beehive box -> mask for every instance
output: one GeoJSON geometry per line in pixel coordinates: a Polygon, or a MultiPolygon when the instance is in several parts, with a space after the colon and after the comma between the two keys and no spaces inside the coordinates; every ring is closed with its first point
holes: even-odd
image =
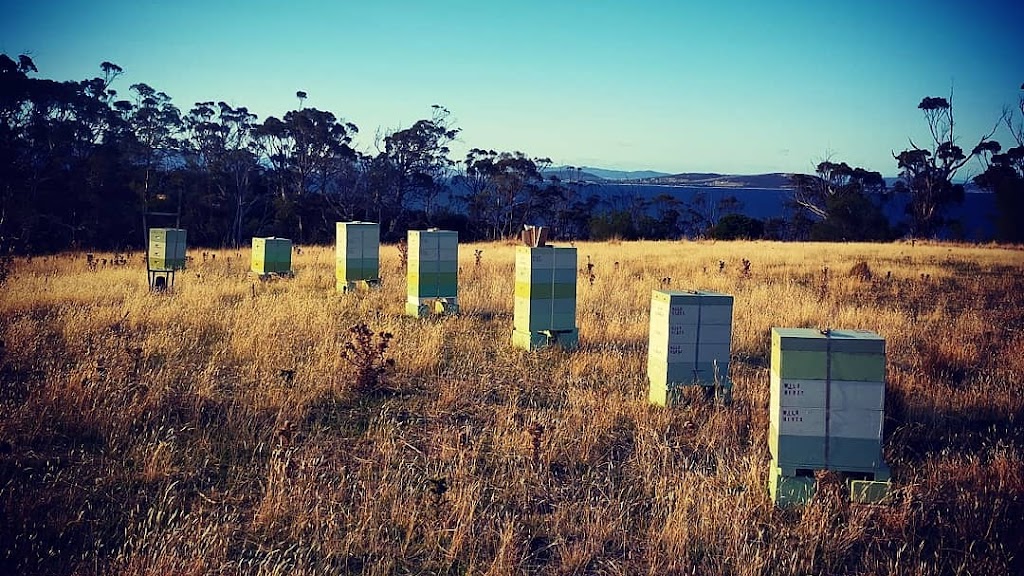
{"type": "Polygon", "coordinates": [[[886,468],[881,456],[885,385],[885,342],[877,333],[858,330],[833,330],[826,333],[813,329],[773,328],[770,376],[770,407],[769,446],[773,459],[782,467],[872,472],[886,468]]]}
{"type": "Polygon", "coordinates": [[[707,291],[681,291],[653,290],[652,294],[649,329],[648,372],[650,383],[649,400],[656,405],[669,406],[675,401],[680,385],[715,385],[717,376],[719,384],[728,378],[730,357],[733,296],[707,291]]]}
{"type": "Polygon", "coordinates": [[[255,236],[252,240],[251,271],[261,275],[270,274],[287,274],[291,272],[291,259],[292,245],[289,239],[270,237],[263,238],[255,236]]]}
{"type": "Polygon", "coordinates": [[[348,289],[352,283],[361,281],[376,282],[379,278],[379,224],[367,222],[337,222],[336,227],[336,280],[339,291],[348,289]]]}
{"type": "Polygon", "coordinates": [[[540,342],[550,342],[554,340],[567,347],[574,347],[577,340],[566,334],[559,340],[553,333],[576,333],[576,249],[571,247],[538,246],[518,246],[516,252],[514,300],[513,343],[516,347],[531,349],[541,346],[540,342]],[[550,333],[541,338],[538,334],[543,332],[550,333]]]}
{"type": "Polygon", "coordinates": [[[148,270],[157,271],[166,271],[184,269],[186,261],[186,233],[185,229],[169,228],[150,228],[149,233],[149,245],[147,257],[148,270]]]}
{"type": "Polygon", "coordinates": [[[458,232],[440,230],[408,231],[407,294],[406,313],[417,317],[422,314],[424,305],[443,301],[446,311],[457,311],[458,245],[458,232]]]}

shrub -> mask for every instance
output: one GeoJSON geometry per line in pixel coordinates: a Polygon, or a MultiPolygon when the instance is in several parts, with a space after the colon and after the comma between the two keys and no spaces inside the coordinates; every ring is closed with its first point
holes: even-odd
{"type": "Polygon", "coordinates": [[[764,234],[764,223],[760,220],[740,214],[731,214],[721,218],[718,223],[709,229],[708,234],[711,238],[721,240],[756,239],[762,238],[764,234]]]}

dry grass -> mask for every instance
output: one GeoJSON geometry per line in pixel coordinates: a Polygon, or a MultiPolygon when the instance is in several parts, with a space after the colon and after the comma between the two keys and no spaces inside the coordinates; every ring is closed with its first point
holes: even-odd
{"type": "Polygon", "coordinates": [[[460,317],[420,320],[403,317],[404,285],[396,247],[382,247],[383,288],[366,294],[335,295],[332,248],[304,247],[291,280],[258,282],[247,276],[248,252],[218,251],[194,259],[171,295],[149,294],[139,255],[127,266],[88,267],[84,253],[18,261],[0,297],[0,573],[233,574],[411,573],[996,574],[1024,573],[1024,252],[998,246],[650,242],[578,245],[580,351],[521,353],[510,348],[513,247],[505,243],[461,246],[460,317]],[[825,326],[875,329],[887,338],[889,386],[885,452],[894,472],[896,495],[887,506],[851,506],[826,476],[817,499],[799,511],[777,511],[767,499],[768,337],[771,326],[825,326]],[[734,294],[734,406],[725,409],[698,402],[669,411],[648,407],[644,372],[650,291],[670,279],[670,287],[714,289],[734,294]],[[354,370],[342,355],[350,327],[360,322],[394,335],[388,354],[397,363],[382,394],[357,393],[354,370]]]}

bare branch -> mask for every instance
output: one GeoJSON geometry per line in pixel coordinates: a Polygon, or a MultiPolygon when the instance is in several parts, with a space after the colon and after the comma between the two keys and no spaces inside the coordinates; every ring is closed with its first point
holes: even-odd
{"type": "Polygon", "coordinates": [[[954,89],[952,81],[951,83],[948,101],[949,106],[946,111],[948,122],[948,140],[951,144],[955,144],[954,127],[954,89]]]}

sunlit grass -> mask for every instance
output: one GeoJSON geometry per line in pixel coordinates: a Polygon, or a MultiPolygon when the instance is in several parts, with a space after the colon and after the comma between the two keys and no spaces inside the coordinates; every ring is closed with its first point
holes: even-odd
{"type": "Polygon", "coordinates": [[[294,258],[292,279],[261,281],[248,275],[248,251],[191,251],[192,260],[169,294],[150,293],[139,253],[125,265],[88,267],[84,253],[19,260],[0,294],[0,503],[1,567],[13,573],[489,573],[542,573],[869,574],[1019,573],[1022,567],[1020,518],[1024,517],[1024,399],[1024,251],[1005,247],[932,244],[788,244],[764,242],[578,243],[580,350],[525,353],[511,349],[513,243],[461,245],[459,316],[418,320],[404,316],[405,283],[396,246],[381,247],[382,287],[369,293],[335,294],[332,247],[303,247],[294,258]],[[780,512],[767,500],[768,341],[771,326],[865,327],[887,339],[889,385],[885,453],[894,473],[894,500],[884,506],[852,506],[825,477],[818,497],[802,511],[780,512]],[[726,409],[697,400],[673,411],[648,407],[645,373],[648,310],[652,288],[718,290],[735,295],[732,353],[736,403],[726,409]],[[387,352],[397,363],[384,394],[357,393],[352,366],[342,357],[350,326],[359,323],[395,335],[387,352]],[[865,262],[871,278],[850,270],[865,262]]]}

